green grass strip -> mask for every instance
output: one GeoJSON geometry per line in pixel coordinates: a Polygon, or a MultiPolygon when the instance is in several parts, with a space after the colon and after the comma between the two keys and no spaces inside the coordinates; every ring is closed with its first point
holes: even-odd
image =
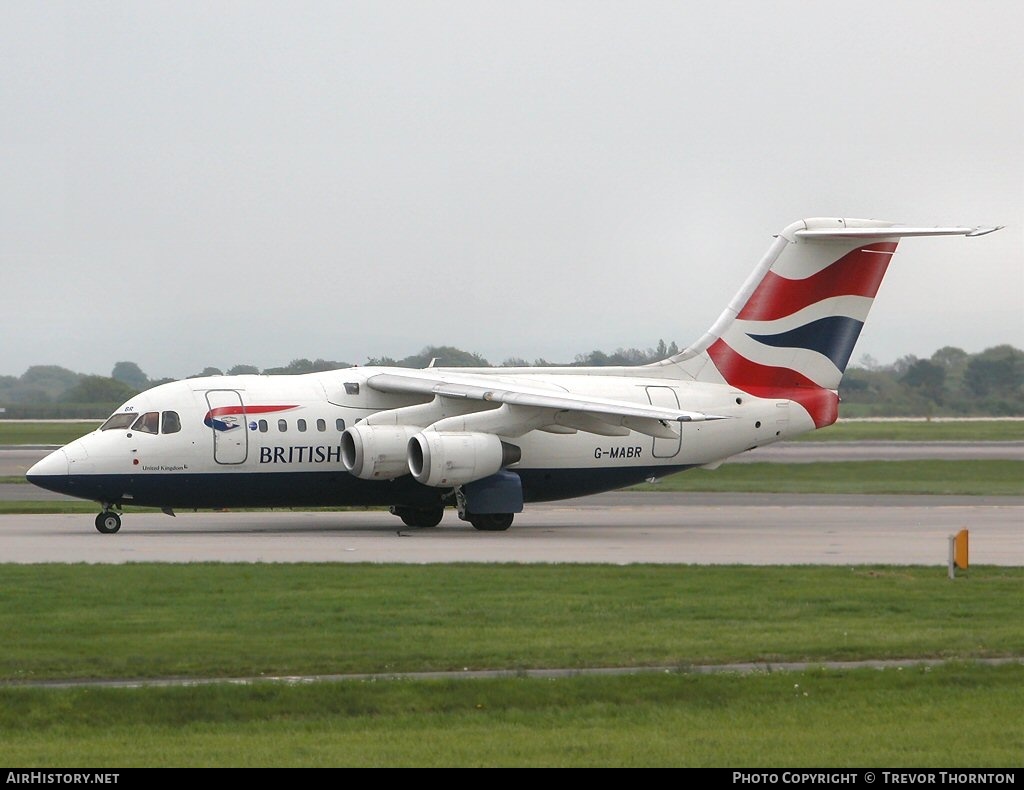
{"type": "Polygon", "coordinates": [[[1019,766],[1024,740],[1024,667],[957,664],[928,668],[840,671],[822,669],[741,676],[656,675],[455,681],[391,681],[148,689],[0,690],[0,763],[17,766],[118,768],[147,767],[689,767],[923,768],[984,767],[1003,769],[1019,766]]]}
{"type": "Polygon", "coordinates": [[[31,422],[0,420],[0,446],[7,445],[61,445],[66,444],[98,428],[102,421],[58,422],[49,422],[45,421],[31,422]]]}
{"type": "Polygon", "coordinates": [[[727,463],[715,470],[694,469],[666,477],[654,484],[642,484],[631,489],[642,491],[862,494],[926,494],[937,495],[1024,496],[1024,461],[988,460],[953,461],[949,460],[914,460],[910,461],[855,461],[782,464],[762,462],[754,463],[727,463]]]}
{"type": "Polygon", "coordinates": [[[968,442],[991,441],[1024,441],[1024,420],[946,421],[845,421],[841,419],[836,424],[801,436],[796,441],[821,441],[825,442],[848,441],[960,441],[968,442]]]}
{"type": "MultiPolygon", "coordinates": [[[[0,515],[35,514],[58,514],[91,513],[95,515],[101,509],[97,503],[84,500],[57,500],[21,501],[17,500],[9,501],[0,500],[0,515]]],[[[125,512],[159,512],[157,509],[139,508],[126,509],[125,512]]]]}
{"type": "Polygon", "coordinates": [[[975,566],[951,582],[944,567],[758,567],[746,566],[582,565],[154,564],[113,565],[0,565],[1,680],[185,676],[213,677],[443,670],[647,666],[900,658],[1024,656],[1024,628],[1020,615],[1024,569],[975,566]]]}

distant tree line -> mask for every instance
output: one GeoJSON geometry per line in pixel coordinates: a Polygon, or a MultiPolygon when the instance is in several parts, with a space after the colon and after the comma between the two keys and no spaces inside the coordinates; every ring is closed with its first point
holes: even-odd
{"type": "Polygon", "coordinates": [[[858,366],[848,368],[840,386],[841,416],[1024,416],[1024,352],[1010,345],[999,345],[973,355],[950,345],[940,349],[926,360],[909,354],[888,366],[879,366],[869,357],[863,358],[858,366]]]}
{"type": "MultiPolygon", "coordinates": [[[[948,345],[924,360],[909,354],[884,367],[866,356],[847,370],[840,388],[840,416],[1024,416],[1024,351],[1009,345],[998,345],[973,355],[948,345]]],[[[3,417],[17,419],[79,418],[100,420],[138,392],[173,379],[150,379],[135,362],[123,361],[116,363],[109,377],[76,373],[60,366],[40,365],[30,367],[20,376],[0,375],[0,405],[6,409],[3,417]]],[[[620,348],[610,354],[597,350],[577,355],[572,362],[557,363],[538,358],[531,362],[513,356],[499,363],[503,367],[644,365],[678,353],[677,344],[661,342],[647,350],[620,348]]],[[[387,356],[367,359],[366,365],[424,368],[433,364],[440,367],[490,367],[485,357],[450,346],[428,346],[418,353],[398,360],[387,356]]],[[[262,369],[250,364],[238,364],[223,370],[210,366],[192,376],[256,374],[269,375],[300,374],[352,367],[348,362],[299,358],[285,366],[262,369]]]]}

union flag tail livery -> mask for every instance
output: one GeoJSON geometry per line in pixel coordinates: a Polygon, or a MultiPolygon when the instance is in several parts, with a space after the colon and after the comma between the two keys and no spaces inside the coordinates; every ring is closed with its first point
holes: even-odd
{"type": "Polygon", "coordinates": [[[437,527],[449,507],[480,531],[506,530],[526,503],[565,499],[612,490],[697,467],[713,467],[741,453],[833,423],[838,415],[837,387],[898,242],[905,237],[935,235],[979,236],[996,228],[908,228],[874,220],[806,219],[785,228],[710,330],[684,351],[656,364],[618,367],[427,368],[359,367],[292,376],[253,375],[202,377],[159,385],[128,400],[97,430],[49,454],[28,470],[28,480],[41,487],[100,503],[95,529],[108,535],[121,529],[121,505],[153,506],[173,516],[175,508],[386,506],[409,527],[437,527]]]}
{"type": "Polygon", "coordinates": [[[793,223],[777,236],[773,245],[720,317],[700,341],[664,363],[676,365],[684,375],[698,381],[726,383],[757,397],[794,400],[806,409],[818,428],[834,423],[838,415],[838,397],[836,391],[893,254],[901,237],[932,235],[982,235],[992,229],[897,227],[894,223],[859,219],[813,218],[793,223]]]}

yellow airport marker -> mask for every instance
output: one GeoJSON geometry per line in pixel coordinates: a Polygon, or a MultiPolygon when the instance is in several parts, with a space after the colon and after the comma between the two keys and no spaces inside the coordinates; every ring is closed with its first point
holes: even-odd
{"type": "Polygon", "coordinates": [[[968,529],[962,529],[955,535],[949,536],[949,548],[948,571],[950,580],[955,578],[955,570],[958,568],[965,571],[968,567],[968,529]]]}

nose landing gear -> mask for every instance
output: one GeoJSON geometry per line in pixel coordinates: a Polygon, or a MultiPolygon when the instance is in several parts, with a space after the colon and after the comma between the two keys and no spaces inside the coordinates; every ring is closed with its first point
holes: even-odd
{"type": "Polygon", "coordinates": [[[100,533],[107,534],[112,534],[118,532],[121,527],[121,518],[119,514],[110,509],[110,506],[104,503],[104,510],[95,518],[95,527],[100,533]]]}

